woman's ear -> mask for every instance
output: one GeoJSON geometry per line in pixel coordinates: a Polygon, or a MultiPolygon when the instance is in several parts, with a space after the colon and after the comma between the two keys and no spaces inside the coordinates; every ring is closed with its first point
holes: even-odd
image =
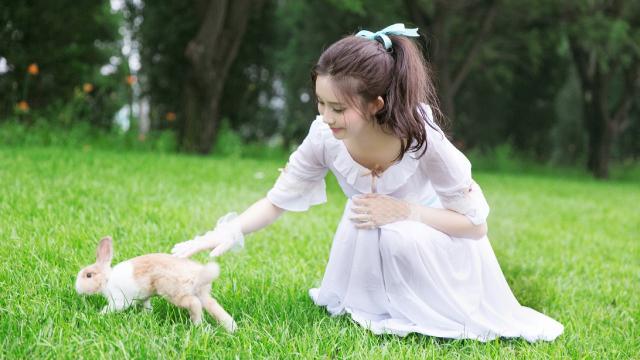
{"type": "Polygon", "coordinates": [[[380,111],[384,106],[384,99],[380,96],[379,96],[376,98],[370,103],[369,108],[371,114],[373,115],[380,111]]]}

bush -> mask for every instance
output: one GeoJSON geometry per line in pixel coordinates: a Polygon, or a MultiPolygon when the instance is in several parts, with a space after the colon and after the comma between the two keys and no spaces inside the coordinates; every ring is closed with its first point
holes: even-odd
{"type": "Polygon", "coordinates": [[[256,142],[248,143],[243,141],[242,137],[230,127],[228,119],[224,118],[222,122],[213,152],[214,156],[230,157],[237,158],[241,157],[246,158],[275,159],[282,159],[287,157],[290,152],[286,151],[282,146],[268,144],[256,142]]]}
{"type": "Polygon", "coordinates": [[[504,171],[509,172],[520,171],[527,167],[528,160],[521,155],[516,153],[510,143],[504,143],[493,148],[487,149],[483,151],[478,149],[473,149],[466,154],[472,164],[473,168],[485,171],[504,171]]]}
{"type": "Polygon", "coordinates": [[[153,131],[142,137],[134,131],[123,132],[115,129],[107,130],[93,128],[86,122],[77,122],[70,125],[47,121],[39,116],[30,125],[16,118],[11,118],[0,124],[0,144],[7,146],[50,146],[76,148],[85,150],[94,147],[106,149],[155,151],[162,152],[173,152],[177,150],[175,133],[169,131],[153,131]]]}
{"type": "Polygon", "coordinates": [[[640,163],[635,160],[630,159],[618,164],[616,164],[612,167],[610,175],[612,179],[631,182],[640,183],[640,163]]]}
{"type": "Polygon", "coordinates": [[[223,118],[218,131],[217,137],[213,151],[214,155],[219,155],[227,157],[241,157],[243,150],[243,142],[240,136],[231,129],[227,118],[223,118]]]}

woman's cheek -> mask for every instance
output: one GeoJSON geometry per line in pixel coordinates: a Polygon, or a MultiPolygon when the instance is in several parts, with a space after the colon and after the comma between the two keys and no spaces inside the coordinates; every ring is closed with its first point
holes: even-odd
{"type": "Polygon", "coordinates": [[[357,129],[361,128],[364,122],[361,118],[360,114],[356,111],[351,111],[349,114],[344,116],[345,122],[346,123],[354,129],[357,129]]]}

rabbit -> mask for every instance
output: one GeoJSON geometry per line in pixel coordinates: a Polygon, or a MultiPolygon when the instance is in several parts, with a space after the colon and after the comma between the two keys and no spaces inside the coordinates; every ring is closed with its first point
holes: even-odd
{"type": "Polygon", "coordinates": [[[76,280],[75,287],[78,294],[85,295],[100,293],[108,300],[108,304],[102,309],[101,314],[123,310],[131,306],[134,301],[142,302],[145,309],[151,310],[150,296],[158,294],[177,306],[185,308],[189,311],[192,322],[197,325],[202,322],[202,307],[212,316],[229,332],[234,332],[237,326],[234,320],[218,303],[210,294],[212,281],[219,276],[219,267],[217,263],[211,262],[205,265],[187,259],[174,257],[168,254],[149,254],[133,258],[120,263],[112,268],[111,263],[113,256],[113,245],[111,237],[103,237],[98,245],[96,263],[88,266],[79,271],[76,280]]]}

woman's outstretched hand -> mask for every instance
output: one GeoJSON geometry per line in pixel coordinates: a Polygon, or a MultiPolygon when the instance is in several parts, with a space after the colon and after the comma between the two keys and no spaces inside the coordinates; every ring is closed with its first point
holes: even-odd
{"type": "Polygon", "coordinates": [[[172,248],[171,253],[175,256],[185,258],[204,250],[212,250],[209,256],[216,257],[221,255],[230,249],[234,248],[238,249],[243,247],[244,243],[244,238],[239,225],[231,220],[236,217],[236,213],[229,213],[219,219],[216,228],[202,235],[194,237],[194,239],[179,243],[172,248]]]}
{"type": "Polygon", "coordinates": [[[355,222],[356,227],[362,229],[373,229],[389,223],[405,220],[412,220],[419,221],[419,215],[414,204],[386,195],[374,193],[368,193],[370,194],[356,195],[352,197],[353,204],[351,208],[353,215],[349,218],[355,222]]]}
{"type": "Polygon", "coordinates": [[[185,258],[189,257],[201,251],[208,250],[212,250],[216,248],[221,245],[223,241],[219,235],[215,233],[215,229],[202,235],[198,236],[191,240],[186,241],[175,244],[171,251],[174,256],[185,258]]]}

